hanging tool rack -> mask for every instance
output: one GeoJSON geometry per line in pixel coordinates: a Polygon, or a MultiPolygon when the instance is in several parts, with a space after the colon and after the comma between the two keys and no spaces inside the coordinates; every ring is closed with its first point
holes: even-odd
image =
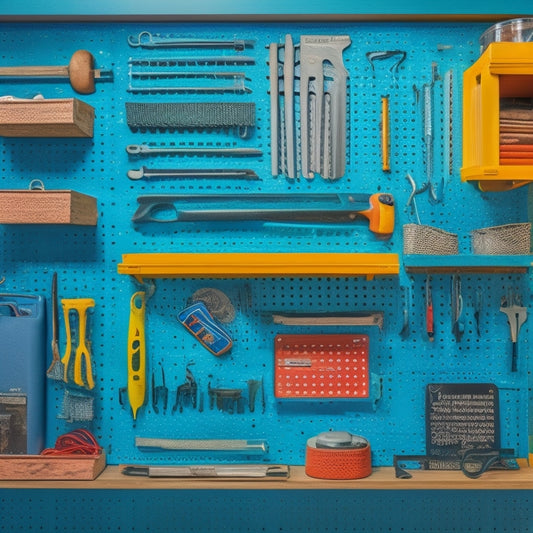
{"type": "MultiPolygon", "coordinates": [[[[487,23],[253,23],[100,23],[0,24],[3,65],[65,65],[77,48],[91,50],[97,68],[112,72],[112,78],[96,78],[92,94],[77,94],[66,80],[0,79],[0,92],[22,98],[78,98],[94,108],[94,133],[90,138],[1,137],[0,188],[24,190],[33,179],[42,180],[47,190],[72,189],[97,199],[98,224],[0,225],[0,273],[5,279],[5,290],[45,295],[50,309],[50,283],[56,271],[59,297],[94,299],[91,352],[94,369],[94,419],[86,421],[106,450],[108,463],[191,460],[189,456],[167,451],[145,452],[135,445],[135,437],[163,439],[266,439],[269,451],[261,460],[303,465],[306,439],[320,430],[346,429],[365,436],[371,444],[374,465],[391,465],[394,453],[424,453],[424,389],[428,382],[494,382],[501,390],[502,446],[527,455],[528,354],[519,347],[515,372],[511,365],[511,338],[500,300],[509,290],[520,293],[524,307],[530,303],[529,259],[471,258],[470,232],[480,227],[527,221],[525,189],[487,195],[461,180],[462,73],[479,58],[478,40],[487,23]],[[340,224],[237,221],[170,223],[131,221],[141,196],[224,194],[233,196],[266,194],[299,194],[385,193],[394,196],[395,224],[391,238],[378,240],[365,219],[340,224]],[[383,324],[321,326],[320,333],[365,335],[369,346],[364,368],[370,379],[360,397],[304,401],[274,395],[275,339],[292,334],[317,335],[317,325],[274,323],[272,314],[293,312],[306,314],[381,313],[383,324]],[[326,75],[336,84],[324,97],[329,127],[346,136],[346,153],[339,154],[314,120],[304,141],[289,132],[300,127],[302,108],[317,111],[316,88],[309,82],[309,99],[302,103],[301,73],[291,60],[290,42],[298,58],[302,41],[322,51],[317,35],[328,35],[328,42],[341,43],[326,75]],[[218,357],[206,350],[176,319],[196,291],[207,287],[223,291],[235,309],[234,319],[225,325],[234,343],[231,351],[218,357]],[[146,293],[145,336],[148,392],[134,419],[127,398],[129,309],[131,296],[140,289],[146,293]],[[418,222],[459,234],[458,255],[452,259],[403,256],[402,225],[418,222]],[[462,308],[452,325],[450,273],[460,276],[462,308]],[[430,278],[434,323],[433,342],[426,332],[426,282],[430,278]],[[238,272],[227,265],[228,254],[243,254],[238,272]],[[153,107],[173,105],[173,117],[155,115],[153,107]],[[131,107],[144,122],[132,122],[131,107]],[[273,101],[284,113],[271,115],[273,101]],[[305,258],[301,267],[287,256],[305,258]],[[256,394],[254,408],[248,402],[251,390],[256,394]],[[313,260],[327,260],[321,270],[313,260]],[[155,277],[155,292],[146,286],[155,277]],[[406,174],[415,182],[415,196],[406,174]],[[168,392],[166,407],[160,394],[168,392]],[[460,323],[462,336],[453,335],[460,323]]],[[[46,410],[48,445],[73,425],[62,416],[63,390],[49,379],[46,410]]],[[[532,333],[525,321],[517,343],[526,345],[532,333]]],[[[201,458],[218,461],[216,454],[201,458]]]]}

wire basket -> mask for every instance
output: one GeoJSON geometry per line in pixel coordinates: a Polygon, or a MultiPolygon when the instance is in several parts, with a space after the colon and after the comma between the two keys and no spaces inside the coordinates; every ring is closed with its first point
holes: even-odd
{"type": "Polygon", "coordinates": [[[430,226],[417,224],[407,224],[403,226],[403,238],[404,242],[403,246],[404,254],[442,255],[453,255],[458,254],[458,238],[457,234],[447,232],[441,229],[430,226]]]}
{"type": "Polygon", "coordinates": [[[472,249],[474,254],[491,255],[526,255],[530,253],[531,241],[531,223],[517,223],[483,228],[472,231],[472,249]]]}

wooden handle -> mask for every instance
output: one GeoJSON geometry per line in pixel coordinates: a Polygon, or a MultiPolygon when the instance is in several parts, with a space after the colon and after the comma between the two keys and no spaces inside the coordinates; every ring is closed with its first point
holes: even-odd
{"type": "Polygon", "coordinates": [[[33,77],[69,77],[68,66],[14,66],[12,67],[0,67],[0,76],[10,76],[33,77]]]}

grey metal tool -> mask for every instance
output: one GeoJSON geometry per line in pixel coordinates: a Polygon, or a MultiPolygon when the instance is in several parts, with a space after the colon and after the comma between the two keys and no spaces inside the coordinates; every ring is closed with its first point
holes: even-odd
{"type": "Polygon", "coordinates": [[[188,365],[186,368],[186,381],[177,387],[175,403],[172,409],[173,413],[178,410],[181,414],[185,405],[189,404],[192,408],[196,409],[198,402],[198,385],[188,365]]]}
{"type": "Polygon", "coordinates": [[[249,440],[243,439],[177,439],[161,438],[135,437],[135,446],[144,451],[166,451],[195,452],[199,451],[208,452],[217,452],[252,455],[253,454],[266,454],[269,448],[266,440],[262,439],[249,440]]]}
{"type": "Polygon", "coordinates": [[[335,313],[321,314],[299,313],[272,313],[272,322],[276,324],[286,325],[325,326],[377,326],[381,330],[383,327],[384,312],[360,312],[358,313],[335,313]]]}
{"type": "Polygon", "coordinates": [[[303,35],[300,41],[300,124],[301,164],[303,176],[311,180],[316,172],[326,179],[335,180],[344,175],[346,160],[347,84],[348,73],[343,64],[343,52],[351,43],[350,37],[346,35],[333,36],[303,35]]]}
{"type": "Polygon", "coordinates": [[[216,86],[202,86],[198,85],[194,86],[171,86],[167,85],[163,86],[148,86],[146,87],[130,85],[126,91],[133,93],[146,94],[169,93],[252,93],[251,89],[245,86],[243,80],[235,79],[233,84],[225,86],[218,85],[216,86]]]}
{"type": "Polygon", "coordinates": [[[424,133],[426,180],[428,187],[430,203],[434,204],[441,203],[443,199],[444,180],[442,177],[438,185],[436,187],[433,179],[434,169],[434,144],[435,140],[434,127],[435,116],[434,109],[434,87],[435,83],[439,78],[437,68],[437,64],[433,61],[432,68],[431,81],[423,85],[423,111],[424,133]]]}
{"type": "Polygon", "coordinates": [[[247,381],[248,391],[248,404],[249,410],[252,414],[255,410],[255,400],[258,392],[263,385],[263,380],[251,379],[247,381]]]}
{"type": "Polygon", "coordinates": [[[373,73],[375,73],[375,66],[374,61],[380,61],[387,60],[391,58],[396,58],[396,62],[393,62],[389,70],[392,73],[395,86],[397,85],[396,75],[400,66],[406,58],[407,54],[404,50],[384,50],[382,51],[371,51],[366,53],[366,57],[370,63],[373,73]]]}
{"type": "Polygon", "coordinates": [[[269,68],[270,90],[270,126],[271,172],[272,176],[278,176],[279,170],[279,145],[278,140],[280,124],[279,119],[279,78],[278,49],[277,43],[271,43],[269,46],[269,68]]]}
{"type": "Polygon", "coordinates": [[[483,306],[483,291],[480,287],[476,290],[475,307],[474,316],[476,324],[476,328],[477,336],[481,338],[481,314],[483,306]]]}
{"type": "Polygon", "coordinates": [[[164,369],[160,362],[162,381],[160,385],[156,385],[155,380],[155,370],[152,374],[152,406],[153,410],[157,415],[159,412],[159,402],[161,402],[163,406],[163,411],[166,412],[168,405],[168,389],[166,386],[164,369]]]}
{"type": "Polygon", "coordinates": [[[451,295],[452,317],[452,332],[457,342],[460,342],[464,333],[464,323],[461,318],[463,307],[463,300],[461,292],[461,280],[459,275],[453,275],[451,282],[451,295]]]}
{"type": "Polygon", "coordinates": [[[292,179],[296,178],[296,163],[297,157],[296,150],[295,127],[294,94],[294,80],[295,54],[293,41],[291,34],[285,35],[283,73],[284,112],[285,150],[285,157],[286,173],[287,177],[292,179]]]}
{"type": "Polygon", "coordinates": [[[226,65],[230,64],[235,65],[255,64],[255,58],[250,56],[238,55],[219,55],[207,56],[185,55],[184,56],[164,57],[157,57],[137,59],[132,58],[127,62],[131,69],[132,66],[157,67],[165,67],[174,68],[181,65],[226,65]]]}
{"type": "Polygon", "coordinates": [[[59,318],[57,288],[57,273],[54,272],[52,280],[52,293],[51,297],[52,303],[52,338],[51,345],[53,360],[46,373],[47,377],[58,381],[62,381],[64,376],[64,369],[59,350],[59,318]]]}
{"type": "Polygon", "coordinates": [[[123,475],[135,476],[185,478],[246,478],[283,480],[289,478],[289,466],[285,465],[251,464],[229,464],[199,465],[163,465],[145,466],[137,465],[123,466],[121,471],[123,475]]]}
{"type": "Polygon", "coordinates": [[[216,156],[245,157],[262,156],[262,151],[254,148],[238,147],[205,147],[201,146],[187,147],[172,146],[158,145],[158,146],[143,144],[132,144],[126,146],[126,150],[129,155],[147,156],[154,155],[208,155],[216,156]]]}
{"type": "Polygon", "coordinates": [[[131,180],[135,180],[157,178],[179,178],[183,179],[192,178],[227,179],[259,180],[259,176],[253,171],[249,169],[227,169],[223,168],[215,169],[191,169],[187,168],[183,169],[152,169],[144,166],[137,170],[129,170],[127,174],[131,180]]]}
{"type": "Polygon", "coordinates": [[[512,345],[512,363],[511,368],[512,372],[516,372],[518,367],[518,337],[521,327],[527,319],[527,308],[522,306],[522,300],[520,295],[509,289],[508,293],[501,298],[501,302],[500,311],[507,315],[507,318],[510,329],[510,333],[512,345]]]}
{"type": "Polygon", "coordinates": [[[409,314],[411,306],[411,288],[408,286],[402,286],[401,289],[403,296],[401,300],[402,308],[402,327],[400,331],[400,337],[404,339],[408,338],[410,333],[409,320],[409,314]]]}
{"type": "Polygon", "coordinates": [[[246,84],[247,79],[244,72],[226,72],[205,70],[201,71],[157,71],[151,70],[147,71],[137,70],[133,70],[130,66],[129,77],[130,81],[128,86],[127,91],[133,93],[156,93],[171,92],[175,93],[182,92],[239,92],[250,93],[253,91],[246,84]],[[168,79],[181,80],[181,81],[195,79],[195,85],[182,84],[168,85],[168,79]],[[228,84],[222,85],[218,84],[219,80],[229,80],[228,84]],[[144,85],[148,79],[151,85],[144,85]]]}
{"type": "Polygon", "coordinates": [[[142,31],[137,36],[133,35],[128,36],[128,44],[133,47],[150,48],[148,49],[159,48],[192,48],[196,49],[213,48],[231,48],[237,51],[243,51],[247,48],[254,46],[255,41],[244,39],[231,39],[227,40],[217,39],[191,39],[167,37],[163,37],[160,35],[154,35],[147,31],[142,31]]]}

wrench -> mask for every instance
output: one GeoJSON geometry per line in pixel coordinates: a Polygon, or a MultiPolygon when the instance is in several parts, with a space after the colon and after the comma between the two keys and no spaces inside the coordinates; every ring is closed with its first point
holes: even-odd
{"type": "Polygon", "coordinates": [[[143,144],[137,145],[134,144],[126,146],[127,154],[145,156],[155,154],[197,155],[210,155],[233,156],[262,156],[262,150],[251,148],[221,148],[199,147],[182,147],[148,146],[150,145],[143,144]]]}
{"type": "Polygon", "coordinates": [[[194,40],[190,39],[156,38],[148,31],[142,31],[136,36],[130,35],[128,38],[128,44],[133,47],[150,48],[232,48],[236,51],[243,51],[245,48],[254,46],[254,41],[241,39],[223,40],[201,39],[194,40]]]}
{"type": "Polygon", "coordinates": [[[259,180],[258,176],[254,171],[247,169],[158,169],[151,169],[144,166],[137,170],[129,170],[127,174],[130,179],[134,180],[154,178],[180,178],[184,179],[189,178],[228,178],[250,180],[259,180]]]}

